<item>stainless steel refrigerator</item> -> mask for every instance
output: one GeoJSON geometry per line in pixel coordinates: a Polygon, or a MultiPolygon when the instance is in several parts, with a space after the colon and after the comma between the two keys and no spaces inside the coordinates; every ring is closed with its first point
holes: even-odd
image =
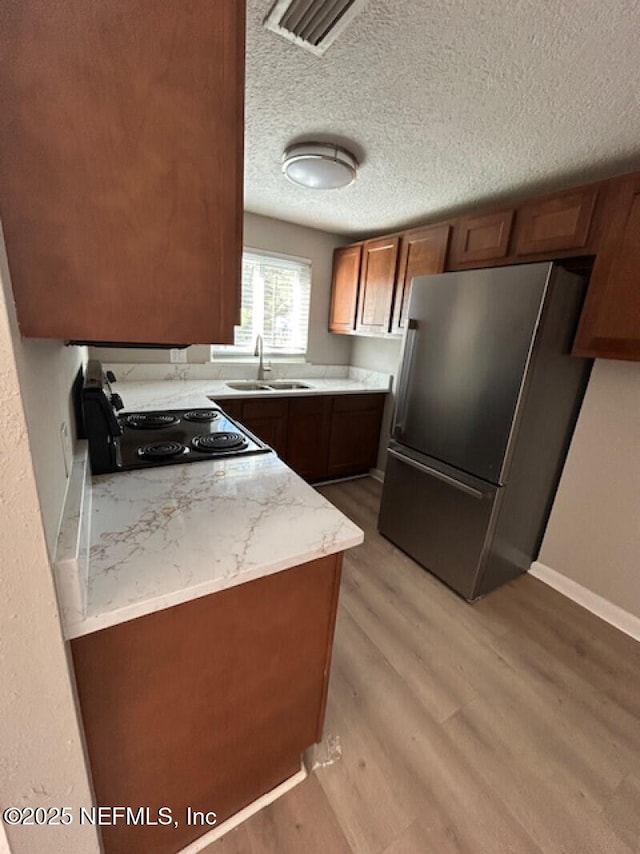
{"type": "Polygon", "coordinates": [[[569,355],[585,290],[584,278],[548,262],[417,277],[413,280],[379,520],[380,532],[466,599],[473,600],[525,571],[536,558],[593,362],[569,355]]]}

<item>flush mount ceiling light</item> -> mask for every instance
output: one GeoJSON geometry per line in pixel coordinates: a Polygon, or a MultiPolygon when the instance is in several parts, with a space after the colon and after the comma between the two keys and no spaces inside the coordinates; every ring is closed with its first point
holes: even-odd
{"type": "Polygon", "coordinates": [[[282,171],[289,180],[299,186],[312,189],[335,189],[347,186],[355,180],[358,164],[356,158],[344,148],[328,143],[309,142],[292,145],[285,150],[282,163],[282,171]]]}

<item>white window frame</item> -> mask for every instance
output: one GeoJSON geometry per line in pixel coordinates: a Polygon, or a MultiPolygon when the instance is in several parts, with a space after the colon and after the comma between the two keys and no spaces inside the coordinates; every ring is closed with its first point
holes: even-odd
{"type": "MultiPolygon", "coordinates": [[[[311,309],[312,272],[312,262],[309,258],[261,249],[248,246],[243,246],[243,254],[251,254],[262,257],[282,260],[308,266],[309,270],[309,315],[307,319],[307,345],[305,351],[285,351],[281,349],[271,349],[265,341],[264,354],[271,360],[306,361],[308,347],[309,321],[311,309]]],[[[224,345],[214,344],[211,348],[211,359],[217,361],[241,361],[255,359],[253,348],[257,331],[252,334],[252,341],[250,349],[234,345],[224,345]]]]}

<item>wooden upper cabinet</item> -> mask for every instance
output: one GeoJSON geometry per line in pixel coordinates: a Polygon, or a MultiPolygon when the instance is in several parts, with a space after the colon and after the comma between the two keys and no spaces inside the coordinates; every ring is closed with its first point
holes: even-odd
{"type": "Polygon", "coordinates": [[[329,321],[329,331],[343,333],[352,333],[355,327],[362,248],[362,244],[355,244],[339,248],[334,251],[333,262],[332,291],[329,321]]]}
{"type": "Polygon", "coordinates": [[[366,241],[363,246],[360,279],[356,330],[368,332],[389,333],[390,329],[399,242],[399,237],[395,236],[366,241]]]}
{"type": "Polygon", "coordinates": [[[527,255],[575,249],[584,249],[587,245],[596,202],[600,185],[591,185],[555,195],[549,198],[524,204],[517,211],[514,243],[516,255],[527,255]]]}
{"type": "Polygon", "coordinates": [[[634,360],[640,360],[640,173],[611,182],[608,188],[603,219],[604,228],[574,346],[575,355],[634,360]]]}
{"type": "Polygon", "coordinates": [[[412,279],[416,276],[440,273],[444,271],[449,238],[451,227],[447,224],[415,229],[402,235],[394,300],[392,332],[399,334],[404,330],[412,279]]]}
{"type": "Polygon", "coordinates": [[[476,262],[481,262],[504,258],[508,253],[511,230],[514,214],[514,209],[476,216],[463,217],[455,224],[451,257],[451,266],[455,268],[460,265],[470,265],[476,262]]]}
{"type": "Polygon", "coordinates": [[[3,130],[0,140],[0,207],[21,333],[26,336],[105,341],[210,343],[231,341],[238,317],[242,232],[243,109],[245,4],[236,0],[192,0],[188,3],[141,0],[66,0],[62,4],[32,0],[8,0],[0,5],[0,73],[3,83],[3,130]]]}

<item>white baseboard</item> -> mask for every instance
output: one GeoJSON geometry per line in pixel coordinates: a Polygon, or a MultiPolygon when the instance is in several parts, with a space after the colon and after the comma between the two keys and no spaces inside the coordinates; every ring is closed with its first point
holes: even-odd
{"type": "Polygon", "coordinates": [[[384,471],[381,469],[375,468],[371,469],[369,473],[371,477],[382,483],[384,482],[384,471]]]}
{"type": "Polygon", "coordinates": [[[272,803],[287,792],[306,779],[308,772],[302,762],[300,770],[275,788],[263,795],[218,826],[215,827],[181,850],[178,854],[196,854],[235,828],[265,807],[272,803]]]}
{"type": "Polygon", "coordinates": [[[640,641],[640,618],[616,605],[585,587],[536,560],[530,567],[529,573],[618,629],[636,640],[640,641]]]}

